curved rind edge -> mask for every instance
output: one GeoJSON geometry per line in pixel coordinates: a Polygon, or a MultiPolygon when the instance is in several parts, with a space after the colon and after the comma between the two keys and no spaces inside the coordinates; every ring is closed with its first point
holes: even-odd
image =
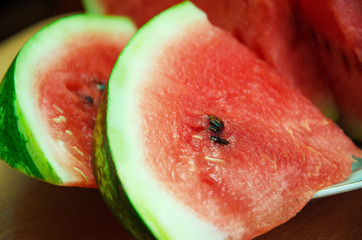
{"type": "Polygon", "coordinates": [[[46,181],[57,185],[63,183],[57,175],[42,154],[39,148],[35,142],[30,132],[22,119],[22,115],[18,113],[17,100],[16,101],[14,82],[14,71],[16,63],[16,58],[15,58],[0,85],[0,158],[9,165],[24,174],[40,180],[46,181]],[[38,156],[38,164],[34,163],[33,157],[29,154],[30,150],[34,154],[38,156]]]}
{"type": "Polygon", "coordinates": [[[141,219],[129,200],[117,175],[117,171],[116,171],[109,146],[107,132],[106,133],[107,97],[107,89],[99,107],[94,129],[93,148],[94,149],[92,157],[94,174],[100,192],[105,202],[114,215],[133,235],[137,239],[155,239],[141,219]]]}

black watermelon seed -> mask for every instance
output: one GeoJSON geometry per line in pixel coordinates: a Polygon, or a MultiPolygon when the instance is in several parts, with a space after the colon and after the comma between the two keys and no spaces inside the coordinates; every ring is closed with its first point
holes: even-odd
{"type": "Polygon", "coordinates": [[[216,136],[210,136],[210,140],[216,143],[218,143],[224,145],[228,145],[229,143],[230,142],[225,139],[221,138],[220,138],[216,136]]]}
{"type": "Polygon", "coordinates": [[[214,127],[218,129],[218,131],[222,131],[224,128],[224,124],[222,120],[214,115],[208,115],[209,124],[214,127]]]}
{"type": "Polygon", "coordinates": [[[341,54],[341,55],[344,62],[347,68],[350,68],[350,65],[346,55],[343,51],[341,54]]]}
{"type": "Polygon", "coordinates": [[[83,97],[85,98],[86,102],[86,103],[93,104],[93,102],[94,102],[92,97],[88,96],[83,97]]]}
{"type": "Polygon", "coordinates": [[[97,86],[97,89],[103,92],[104,92],[105,88],[105,85],[101,83],[97,83],[96,88],[97,86]]]}
{"type": "Polygon", "coordinates": [[[211,125],[208,129],[214,133],[217,134],[221,133],[221,131],[218,127],[211,125]]]}
{"type": "Polygon", "coordinates": [[[327,49],[328,52],[330,52],[330,46],[328,41],[326,40],[324,40],[324,44],[326,49],[327,49]]]}

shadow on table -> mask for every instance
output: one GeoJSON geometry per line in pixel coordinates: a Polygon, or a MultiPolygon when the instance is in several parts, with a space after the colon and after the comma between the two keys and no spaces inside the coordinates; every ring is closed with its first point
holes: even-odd
{"type": "Polygon", "coordinates": [[[132,238],[113,216],[104,203],[98,191],[94,189],[71,188],[54,186],[22,175],[4,164],[1,168],[7,167],[8,169],[1,169],[2,179],[7,178],[7,186],[0,184],[0,239],[27,239],[31,240],[38,239],[67,240],[75,239],[79,240],[84,239],[118,239],[127,240],[132,238]]]}

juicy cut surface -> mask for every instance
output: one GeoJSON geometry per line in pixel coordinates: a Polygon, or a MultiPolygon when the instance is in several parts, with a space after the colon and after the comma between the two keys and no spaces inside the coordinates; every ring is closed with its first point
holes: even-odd
{"type": "MultiPolygon", "coordinates": [[[[329,77],[325,72],[326,70],[321,61],[316,55],[315,46],[314,31],[301,17],[299,1],[295,0],[277,0],[273,1],[263,0],[255,0],[251,1],[243,0],[213,1],[212,3],[207,0],[191,0],[194,4],[206,12],[211,22],[217,26],[227,30],[244,43],[261,58],[278,70],[278,72],[298,87],[302,92],[306,96],[328,116],[335,120],[338,118],[338,114],[337,107],[328,82],[329,77]]],[[[151,18],[174,4],[182,2],[182,0],[157,0],[153,1],[141,0],[134,1],[116,0],[92,0],[99,3],[103,13],[129,16],[136,22],[138,26],[141,26],[151,18]]],[[[326,69],[330,69],[328,64],[326,69]]]]}
{"type": "MultiPolygon", "coordinates": [[[[70,40],[65,44],[64,49],[55,52],[56,58],[49,59],[49,66],[41,71],[39,75],[41,76],[40,86],[41,92],[39,98],[39,104],[42,112],[42,116],[51,132],[52,136],[59,148],[65,148],[77,161],[61,163],[66,166],[68,164],[69,171],[77,171],[87,180],[94,183],[94,179],[92,171],[90,155],[92,146],[93,128],[99,104],[113,66],[126,41],[118,41],[111,38],[108,40],[103,36],[99,36],[92,34],[84,34],[70,40]]],[[[58,156],[60,160],[63,156],[58,156]]]]}
{"type": "Polygon", "coordinates": [[[163,48],[147,74],[149,80],[139,89],[140,96],[145,96],[141,101],[139,106],[142,111],[142,128],[145,144],[144,153],[148,166],[166,189],[201,218],[210,221],[220,229],[228,233],[231,239],[250,238],[266,231],[294,216],[309,200],[316,191],[346,178],[350,172],[352,156],[360,153],[350,140],[329,120],[285,80],[226,32],[207,24],[200,23],[191,27],[184,33],[169,40],[173,43],[163,48]],[[209,115],[214,115],[223,121],[224,129],[215,132],[209,129],[211,125],[209,115]],[[223,143],[211,139],[211,137],[228,141],[223,143]]]}

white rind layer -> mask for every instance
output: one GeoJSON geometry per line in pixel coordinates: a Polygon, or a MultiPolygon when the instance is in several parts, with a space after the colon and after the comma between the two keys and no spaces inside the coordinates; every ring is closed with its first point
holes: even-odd
{"type": "Polygon", "coordinates": [[[147,167],[142,140],[141,124],[139,102],[141,96],[137,92],[147,79],[153,80],[150,76],[152,72],[152,68],[156,66],[155,59],[162,54],[163,46],[167,45],[173,38],[186,30],[191,25],[204,24],[208,22],[205,14],[189,2],[185,2],[162,13],[156,17],[139,30],[124,49],[113,70],[109,84],[107,115],[107,132],[110,148],[118,176],[130,200],[141,217],[151,230],[157,239],[206,239],[210,240],[217,239],[226,239],[227,235],[208,222],[198,217],[191,209],[184,205],[168,192],[150,171],[147,167]]]}

